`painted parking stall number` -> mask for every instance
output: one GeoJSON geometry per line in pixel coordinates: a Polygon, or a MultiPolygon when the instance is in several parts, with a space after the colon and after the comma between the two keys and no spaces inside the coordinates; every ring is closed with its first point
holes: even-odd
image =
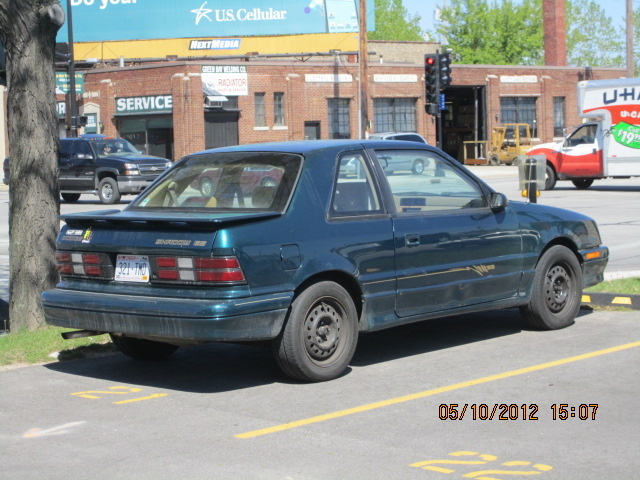
{"type": "Polygon", "coordinates": [[[498,456],[469,451],[458,451],[447,454],[451,458],[428,460],[414,463],[409,466],[443,474],[457,473],[462,478],[472,478],[478,480],[501,480],[518,476],[526,476],[539,475],[554,469],[549,465],[518,460],[502,462],[496,465],[498,456]]]}
{"type": "Polygon", "coordinates": [[[136,387],[114,386],[104,390],[92,390],[72,393],[71,395],[77,397],[95,400],[95,399],[114,398],[111,396],[125,396],[135,394],[137,395],[133,398],[126,398],[122,400],[113,401],[112,403],[116,405],[132,403],[140,401],[149,400],[169,396],[165,393],[138,396],[138,394],[144,390],[136,387]]]}

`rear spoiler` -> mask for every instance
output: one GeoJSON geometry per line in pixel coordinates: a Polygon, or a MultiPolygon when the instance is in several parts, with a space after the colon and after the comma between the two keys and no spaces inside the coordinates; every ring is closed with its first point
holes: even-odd
{"type": "Polygon", "coordinates": [[[244,212],[245,213],[233,212],[226,213],[222,212],[209,213],[192,212],[172,212],[168,214],[164,211],[152,211],[146,212],[134,211],[105,210],[93,212],[65,214],[57,217],[71,227],[92,225],[96,226],[105,224],[114,225],[136,223],[144,223],[152,225],[165,224],[185,225],[204,227],[210,226],[216,228],[223,224],[243,223],[278,217],[283,213],[274,211],[244,212]]]}

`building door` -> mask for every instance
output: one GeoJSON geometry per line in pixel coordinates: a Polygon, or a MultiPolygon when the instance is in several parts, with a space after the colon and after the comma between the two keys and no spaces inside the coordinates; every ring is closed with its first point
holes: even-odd
{"type": "Polygon", "coordinates": [[[316,121],[309,121],[304,123],[304,132],[305,140],[316,140],[321,138],[320,122],[316,121]]]}
{"type": "Polygon", "coordinates": [[[215,111],[205,111],[205,148],[215,148],[235,145],[239,145],[239,131],[238,126],[239,112],[233,111],[215,110],[215,111]]]}

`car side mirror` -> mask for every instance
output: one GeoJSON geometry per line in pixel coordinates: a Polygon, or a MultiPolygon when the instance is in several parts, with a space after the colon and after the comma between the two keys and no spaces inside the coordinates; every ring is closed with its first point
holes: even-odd
{"type": "Polygon", "coordinates": [[[508,199],[505,194],[493,192],[490,197],[490,207],[493,212],[496,213],[503,211],[507,207],[508,203],[508,199]]]}

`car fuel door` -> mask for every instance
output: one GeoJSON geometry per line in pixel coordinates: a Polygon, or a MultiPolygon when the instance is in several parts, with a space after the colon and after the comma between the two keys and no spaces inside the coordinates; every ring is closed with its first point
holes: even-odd
{"type": "Polygon", "coordinates": [[[426,170],[421,174],[404,173],[387,176],[396,211],[393,217],[397,285],[396,296],[396,313],[400,318],[459,308],[480,303],[496,302],[516,295],[520,283],[522,267],[522,249],[517,220],[508,207],[492,210],[486,193],[475,180],[434,152],[420,151],[385,152],[390,161],[400,161],[399,157],[410,155],[423,161],[426,170]]]}

